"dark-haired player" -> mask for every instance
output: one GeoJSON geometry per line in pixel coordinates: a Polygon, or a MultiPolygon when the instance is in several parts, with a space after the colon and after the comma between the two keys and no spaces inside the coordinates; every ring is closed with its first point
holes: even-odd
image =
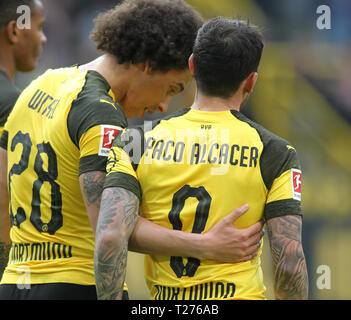
{"type": "MultiPolygon", "coordinates": [[[[42,3],[38,0],[0,0],[0,137],[3,130],[4,125],[21,91],[13,85],[15,75],[18,71],[23,72],[27,72],[34,69],[42,49],[42,45],[46,42],[46,38],[43,32],[42,28],[44,20],[44,9],[42,3]],[[25,18],[31,21],[21,21],[20,26],[17,22],[21,14],[17,12],[24,5],[28,11],[29,16],[25,18]],[[28,23],[26,26],[24,22],[28,23]]],[[[0,279],[7,262],[9,246],[9,237],[8,232],[4,232],[4,238],[0,237],[0,279]]],[[[8,231],[9,220],[8,216],[0,217],[0,228],[8,231]]],[[[7,185],[0,185],[0,188],[7,190],[7,185]]],[[[0,203],[6,200],[7,197],[0,199],[0,203]]]]}
{"type": "Polygon", "coordinates": [[[42,3],[38,0],[12,0],[10,1],[0,0],[0,78],[1,82],[0,91],[0,135],[10,110],[13,106],[19,94],[19,90],[13,86],[15,75],[18,71],[23,72],[28,72],[33,70],[36,66],[36,64],[42,50],[42,45],[47,41],[42,29],[44,21],[44,9],[42,3]],[[18,20],[20,15],[16,10],[21,6],[27,6],[30,11],[30,23],[28,29],[24,24],[18,25],[18,20]]]}
{"type": "MultiPolygon", "coordinates": [[[[0,286],[0,299],[96,299],[94,271],[94,234],[105,176],[106,161],[111,144],[111,137],[127,126],[127,117],[142,116],[146,110],[152,112],[156,109],[165,110],[171,97],[183,89],[191,77],[187,64],[197,32],[203,22],[201,16],[181,0],[127,0],[113,9],[98,16],[92,36],[98,48],[105,52],[101,57],[85,65],[49,70],[31,83],[20,96],[7,122],[1,140],[0,156],[1,178],[8,176],[9,198],[9,211],[12,227],[10,232],[12,243],[9,261],[0,286]],[[15,120],[19,118],[24,119],[19,123],[15,120]]],[[[167,250],[195,251],[208,256],[216,256],[218,250],[211,246],[221,238],[212,234],[213,242],[195,241],[191,234],[175,233],[164,241],[157,240],[164,232],[149,232],[139,242],[141,247],[149,248],[156,241],[160,247],[167,245],[167,250]]],[[[258,224],[253,232],[253,247],[238,258],[248,258],[256,251],[260,236],[258,224]]],[[[149,223],[144,223],[142,230],[155,230],[149,223]]],[[[115,261],[102,265],[108,272],[115,261]]],[[[135,220],[128,225],[128,234],[133,230],[135,220]]],[[[124,264],[127,256],[121,256],[117,263],[124,264]]],[[[122,290],[115,296],[122,299],[122,290]]],[[[3,215],[6,208],[0,208],[3,215]]],[[[128,250],[126,242],[124,254],[128,250]]],[[[116,274],[110,273],[112,279],[116,274]]]]}
{"type": "MultiPolygon", "coordinates": [[[[263,48],[262,37],[256,27],[234,20],[216,18],[204,24],[199,31],[189,63],[197,82],[197,95],[193,105],[155,123],[151,131],[129,129],[118,135],[112,147],[109,157],[105,187],[102,197],[97,237],[113,234],[119,229],[116,223],[121,219],[132,219],[139,204],[142,216],[157,224],[172,229],[195,233],[207,232],[230,208],[248,204],[250,209],[234,223],[239,228],[246,228],[263,218],[266,220],[273,257],[275,294],[277,299],[306,299],[308,289],[306,266],[301,240],[301,169],[295,149],[286,141],[245,117],[240,111],[241,104],[253,90],[257,77],[257,72],[263,48]],[[140,150],[141,157],[136,156],[136,150],[140,150]],[[123,196],[124,203],[117,201],[123,196]],[[129,157],[129,149],[134,151],[129,157]]],[[[238,263],[221,263],[189,256],[168,254],[160,255],[145,255],[145,277],[153,299],[187,299],[191,300],[214,299],[265,299],[265,292],[259,251],[258,255],[249,261],[238,263]]],[[[109,257],[119,253],[119,244],[111,243],[100,249],[109,252],[109,257]]]]}

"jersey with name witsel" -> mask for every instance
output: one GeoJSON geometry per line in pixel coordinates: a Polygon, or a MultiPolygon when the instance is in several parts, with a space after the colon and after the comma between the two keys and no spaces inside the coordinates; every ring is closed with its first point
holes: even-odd
{"type": "Polygon", "coordinates": [[[113,94],[107,81],[96,71],[81,72],[75,67],[49,70],[32,82],[22,93],[8,119],[0,145],[8,151],[8,178],[10,205],[10,216],[12,225],[10,233],[12,244],[9,262],[2,279],[2,283],[17,283],[22,280],[32,283],[46,283],[61,282],[88,285],[94,285],[94,269],[93,265],[94,237],[82,196],[79,183],[79,175],[91,171],[105,171],[108,152],[117,133],[128,124],[122,111],[114,101],[113,94]]]}
{"type": "MultiPolygon", "coordinates": [[[[167,228],[196,233],[206,232],[217,222],[236,208],[246,203],[250,206],[249,210],[234,223],[239,228],[246,228],[263,218],[267,220],[282,215],[301,214],[300,204],[301,196],[301,168],[294,148],[286,141],[253,122],[237,111],[207,112],[190,109],[185,109],[154,124],[148,132],[145,128],[129,129],[118,134],[110,152],[107,168],[107,179],[104,187],[123,187],[135,193],[141,201],[141,214],[151,221],[167,228]]],[[[260,261],[261,247],[257,257],[247,262],[233,264],[197,259],[189,257],[174,257],[154,255],[145,255],[145,277],[153,299],[264,299],[265,290],[260,261]]]]}

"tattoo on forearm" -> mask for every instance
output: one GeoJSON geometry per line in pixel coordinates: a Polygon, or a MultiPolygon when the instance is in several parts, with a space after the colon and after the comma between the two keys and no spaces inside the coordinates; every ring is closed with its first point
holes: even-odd
{"type": "Polygon", "coordinates": [[[135,225],[138,213],[139,200],[133,193],[122,188],[106,188],[103,193],[100,211],[96,233],[96,243],[94,264],[95,266],[95,275],[98,299],[121,299],[123,291],[126,269],[128,250],[128,242],[135,225]]]}
{"type": "Polygon", "coordinates": [[[305,258],[301,241],[301,230],[302,228],[301,217],[292,215],[286,215],[288,216],[279,217],[268,220],[267,225],[267,229],[272,253],[274,276],[274,287],[277,300],[278,299],[308,299],[308,278],[305,258]]]}
{"type": "Polygon", "coordinates": [[[9,256],[9,252],[11,247],[11,244],[3,243],[5,242],[0,242],[0,280],[1,280],[3,273],[7,265],[9,256]]]}
{"type": "Polygon", "coordinates": [[[84,174],[83,179],[83,186],[86,197],[86,199],[88,203],[88,205],[94,205],[99,206],[100,204],[101,195],[102,193],[106,175],[104,172],[94,171],[92,172],[88,172],[84,174]]]}

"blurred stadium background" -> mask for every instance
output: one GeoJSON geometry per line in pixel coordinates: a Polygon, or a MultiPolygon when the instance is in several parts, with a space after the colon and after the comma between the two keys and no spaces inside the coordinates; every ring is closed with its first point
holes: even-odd
{"type": "MultiPolygon", "coordinates": [[[[292,143],[297,149],[303,168],[303,204],[304,220],[303,239],[309,274],[310,288],[310,299],[351,299],[351,160],[351,0],[280,0],[185,0],[208,18],[220,16],[246,19],[262,28],[266,42],[256,88],[243,112],[251,118],[292,143]],[[319,5],[329,5],[331,12],[331,30],[317,29],[316,22],[320,15],[316,11],[319,5]],[[330,269],[330,288],[318,289],[317,280],[324,282],[317,270],[323,264],[330,269]]],[[[99,54],[88,36],[93,26],[93,19],[99,12],[115,5],[119,1],[105,0],[43,0],[47,15],[44,30],[48,39],[36,70],[30,73],[16,75],[16,85],[22,89],[35,77],[47,69],[87,62],[99,54]]],[[[131,253],[128,262],[127,280],[131,299],[149,299],[143,276],[143,255],[131,253]]],[[[274,299],[272,288],[271,259],[267,238],[262,258],[268,299],[274,299]]],[[[191,105],[196,87],[193,82],[182,94],[174,98],[168,112],[191,105]]],[[[131,123],[141,122],[141,119],[132,119],[131,123]]],[[[154,118],[162,115],[156,114],[154,118]]]]}

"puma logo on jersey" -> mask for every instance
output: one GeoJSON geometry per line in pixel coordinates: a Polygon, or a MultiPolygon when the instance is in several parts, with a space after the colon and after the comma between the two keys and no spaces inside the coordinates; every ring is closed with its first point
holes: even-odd
{"type": "Polygon", "coordinates": [[[295,148],[289,145],[286,145],[287,149],[291,149],[295,151],[296,151],[295,148]]]}
{"type": "Polygon", "coordinates": [[[104,99],[100,99],[100,102],[107,103],[113,106],[113,108],[117,110],[117,108],[114,103],[111,102],[104,99]]]}

